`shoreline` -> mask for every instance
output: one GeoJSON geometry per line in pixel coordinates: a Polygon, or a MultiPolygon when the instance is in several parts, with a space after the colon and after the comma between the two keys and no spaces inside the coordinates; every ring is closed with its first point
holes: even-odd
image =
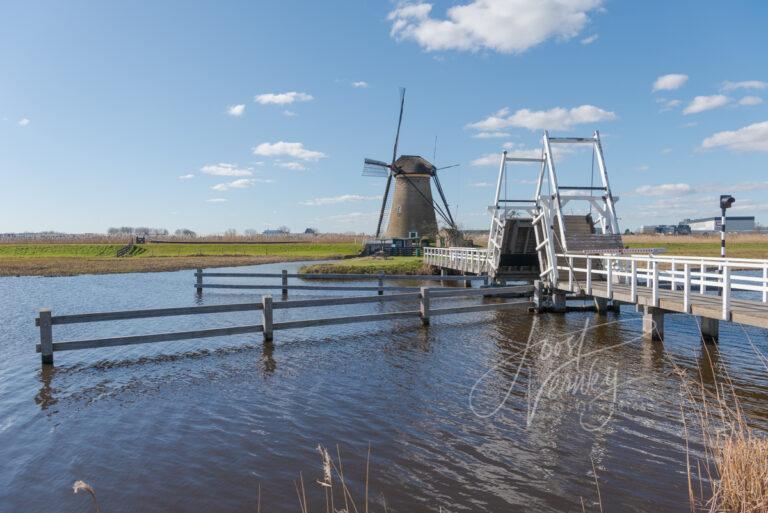
{"type": "Polygon", "coordinates": [[[165,272],[205,268],[236,267],[285,262],[308,261],[341,260],[347,257],[339,256],[316,258],[301,256],[205,256],[201,257],[192,257],[96,258],[63,257],[59,258],[0,258],[0,277],[26,277],[30,276],[49,277],[61,277],[91,275],[165,272]]]}

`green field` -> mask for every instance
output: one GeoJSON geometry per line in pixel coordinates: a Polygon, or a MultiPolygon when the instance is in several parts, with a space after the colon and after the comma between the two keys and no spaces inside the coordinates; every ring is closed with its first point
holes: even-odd
{"type": "MultiPolygon", "coordinates": [[[[666,250],[665,255],[680,255],[705,257],[718,257],[720,254],[720,241],[692,242],[669,242],[660,240],[652,242],[625,242],[625,245],[630,248],[663,248],[666,250]]],[[[734,258],[755,258],[764,259],[768,258],[768,243],[764,242],[738,242],[727,243],[727,255],[734,258]]]]}
{"type": "MultiPolygon", "coordinates": [[[[313,244],[309,243],[265,244],[191,244],[150,244],[134,246],[129,258],[166,257],[229,256],[290,256],[296,258],[310,258],[315,259],[334,258],[358,255],[361,245],[350,243],[313,244]]],[[[116,257],[116,253],[123,246],[118,244],[0,244],[0,258],[85,258],[116,257]]]]}
{"type": "Polygon", "coordinates": [[[429,271],[423,263],[421,257],[391,257],[386,259],[369,257],[359,257],[361,258],[348,259],[337,262],[307,265],[302,267],[299,272],[307,274],[376,274],[380,272],[387,274],[429,274],[429,271]]]}

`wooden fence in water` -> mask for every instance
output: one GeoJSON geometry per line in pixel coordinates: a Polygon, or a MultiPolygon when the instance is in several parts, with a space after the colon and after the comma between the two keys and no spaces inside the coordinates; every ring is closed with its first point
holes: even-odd
{"type": "MultiPolygon", "coordinates": [[[[431,317],[452,314],[503,310],[529,303],[529,299],[490,303],[433,308],[432,301],[467,297],[531,295],[533,286],[497,287],[472,289],[441,287],[384,287],[380,280],[376,287],[358,286],[310,286],[286,285],[288,273],[203,273],[198,270],[196,288],[279,288],[286,294],[288,289],[377,291],[375,296],[334,297],[273,302],[272,295],[262,296],[260,302],[137,310],[61,315],[54,316],[49,308],[40,310],[36,323],[40,331],[40,341],[35,350],[40,353],[43,364],[52,365],[54,352],[130,345],[257,333],[262,333],[266,343],[272,340],[274,331],[281,330],[408,318],[420,319],[423,325],[428,325],[431,317]],[[250,311],[261,312],[261,323],[217,328],[69,341],[53,341],[53,325],[59,325],[139,319],[250,311]],[[274,322],[274,311],[278,310],[405,301],[419,302],[419,309],[338,317],[326,317],[274,322]],[[204,284],[200,287],[202,275],[225,277],[279,277],[283,280],[280,285],[204,284]],[[399,293],[384,295],[383,291],[394,291],[399,293]]],[[[387,276],[386,279],[424,280],[428,279],[477,280],[476,276],[417,277],[411,276],[387,276]]],[[[345,278],[381,280],[378,275],[340,275],[345,278]]],[[[327,278],[333,275],[318,275],[327,278]]]]}

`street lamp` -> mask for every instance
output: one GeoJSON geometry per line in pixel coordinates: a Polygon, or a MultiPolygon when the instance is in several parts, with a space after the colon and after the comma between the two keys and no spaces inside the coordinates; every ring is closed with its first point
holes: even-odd
{"type": "Polygon", "coordinates": [[[726,222],[726,210],[731,207],[736,200],[730,195],[720,195],[721,221],[721,258],[725,258],[725,244],[726,222]]]}

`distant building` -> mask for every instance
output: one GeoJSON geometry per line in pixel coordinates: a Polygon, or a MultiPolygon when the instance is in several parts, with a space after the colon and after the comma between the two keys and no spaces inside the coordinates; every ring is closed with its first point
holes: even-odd
{"type": "Polygon", "coordinates": [[[638,231],[639,234],[652,234],[657,233],[658,225],[642,225],[638,231]]]}
{"type": "Polygon", "coordinates": [[[304,232],[304,234],[311,235],[316,235],[318,234],[318,230],[314,228],[306,228],[304,232]]]}
{"type": "MultiPolygon", "coordinates": [[[[682,222],[690,226],[692,232],[697,233],[702,233],[720,231],[721,227],[721,217],[714,217],[695,219],[689,219],[682,222]]],[[[726,218],[726,232],[749,232],[755,230],[755,216],[730,216],[726,218]]]]}

